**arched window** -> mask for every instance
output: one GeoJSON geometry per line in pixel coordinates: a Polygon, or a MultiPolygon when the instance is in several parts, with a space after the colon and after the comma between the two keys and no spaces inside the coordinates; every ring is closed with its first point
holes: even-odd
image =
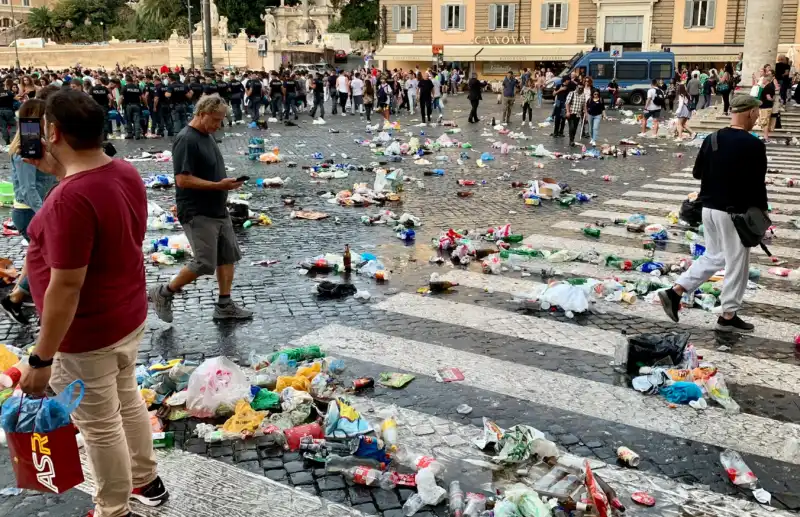
{"type": "Polygon", "coordinates": [[[0,26],[5,27],[3,28],[11,27],[11,19],[9,18],[2,18],[0,21],[0,26]]]}

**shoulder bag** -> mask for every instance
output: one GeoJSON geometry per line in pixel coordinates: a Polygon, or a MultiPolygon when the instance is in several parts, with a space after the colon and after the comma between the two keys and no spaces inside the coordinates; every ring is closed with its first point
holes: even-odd
{"type": "MultiPolygon", "coordinates": [[[[772,223],[766,212],[757,207],[750,207],[743,213],[738,213],[732,212],[732,207],[727,210],[743,245],[748,248],[759,246],[763,249],[768,256],[772,256],[764,243],[762,242],[768,230],[772,223]]],[[[711,142],[712,152],[718,151],[718,131],[711,134],[711,142]]]]}

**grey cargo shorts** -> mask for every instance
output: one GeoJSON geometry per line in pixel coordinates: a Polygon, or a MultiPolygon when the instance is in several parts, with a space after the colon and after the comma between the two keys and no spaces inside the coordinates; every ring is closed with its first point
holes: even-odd
{"type": "Polygon", "coordinates": [[[233,225],[229,216],[224,218],[213,218],[205,216],[195,216],[188,222],[182,225],[193,252],[193,259],[187,266],[190,270],[199,275],[213,275],[217,266],[233,264],[239,261],[242,257],[233,229],[233,225]]]}

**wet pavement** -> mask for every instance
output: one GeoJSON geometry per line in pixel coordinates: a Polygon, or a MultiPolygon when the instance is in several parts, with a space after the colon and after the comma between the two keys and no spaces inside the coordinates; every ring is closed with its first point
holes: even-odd
{"type": "MultiPolygon", "coordinates": [[[[800,296],[789,280],[769,275],[766,257],[753,253],[751,261],[762,270],[759,290],[748,293],[743,316],[758,325],[754,336],[721,335],[711,329],[714,317],[695,308],[679,325],[665,319],[659,306],[607,304],[602,311],[568,318],[561,312],[521,312],[511,295],[544,281],[534,266],[532,276],[509,270],[498,276],[483,275],[475,263],[465,271],[429,263],[432,239],[446,228],[487,228],[507,223],[536,247],[629,255],[642,252],[640,237],[606,230],[595,240],[580,233],[583,224],[641,213],[658,222],[681,205],[677,198],[698,188],[689,171],[697,150],[665,139],[637,139],[638,126],[621,124],[617,112],[601,126],[601,143],[633,137],[647,150],[647,155],[574,161],[500,153],[489,140],[522,146],[542,144],[549,151],[574,152],[563,138],[548,137],[552,127],[521,128],[518,112],[511,127],[531,138],[517,141],[500,135],[486,123],[501,110],[489,94],[481,106],[482,123],[467,124],[468,103],[462,94],[448,100],[444,120],[455,120],[462,132],[450,137],[474,145],[463,167],[456,164],[461,148],[427,155],[431,166],[417,166],[408,158],[395,165],[417,180],[405,183],[401,204],[385,208],[418,216],[423,223],[413,244],[407,245],[385,226],[364,226],[359,219],[382,208],[346,208],[327,203],[320,195],[374,182],[374,172],[350,172],[348,178],[317,182],[301,166],[315,164],[314,151],[335,162],[363,165],[383,159],[355,141],[376,137],[364,131],[365,121],[353,116],[328,115],[326,125],[313,125],[305,113],[296,128],[273,123],[265,132],[234,126],[220,143],[231,176],[248,175],[253,179],[244,188],[252,210],[268,214],[274,224],[236,230],[245,257],[236,270],[233,299],[257,314],[251,323],[214,323],[211,318],[217,290],[213,278],[203,278],[175,298],[175,322],[168,326],[150,315],[140,357],[143,362],[156,357],[197,359],[225,355],[247,365],[251,352],[265,353],[293,344],[319,344],[332,355],[346,359],[349,377],[376,376],[382,371],[407,371],[418,376],[405,390],[375,389],[358,404],[396,405],[408,411],[406,435],[423,437],[421,447],[475,449],[449,436],[469,440],[486,416],[505,428],[522,422],[540,429],[561,448],[579,456],[613,463],[617,446],[626,445],[643,456],[635,479],[623,479],[627,471],[607,475],[623,486],[646,483],[672,493],[658,515],[741,515],[760,512],[751,494],[731,484],[718,459],[725,447],[739,450],[779,509],[800,510],[800,452],[793,446],[800,437],[800,358],[789,338],[800,332],[800,296]],[[742,411],[734,416],[715,408],[700,413],[686,406],[669,410],[660,398],[646,398],[630,389],[609,364],[615,339],[624,331],[629,334],[675,330],[690,331],[694,343],[720,366],[742,411]],[[380,284],[354,274],[353,284],[371,293],[371,299],[320,300],[316,294],[316,279],[299,273],[298,262],[326,252],[341,253],[347,243],[353,251],[377,254],[391,271],[390,281],[380,284]],[[546,177],[569,183],[574,191],[598,194],[590,203],[564,208],[545,200],[541,206],[525,206],[510,182],[546,177]],[[461,285],[451,296],[423,297],[415,293],[433,271],[451,274],[461,285]],[[265,164],[247,159],[247,143],[250,136],[264,137],[266,150],[279,147],[283,163],[265,164]],[[436,368],[457,365],[467,376],[464,382],[444,385],[433,380],[436,368]],[[317,221],[288,218],[291,211],[299,208],[327,212],[331,217],[317,221]],[[281,189],[257,189],[255,178],[290,178],[281,189]],[[414,432],[424,418],[434,418],[432,438],[414,432]],[[487,150],[497,158],[479,169],[474,162],[487,150]],[[424,170],[437,167],[446,170],[444,177],[423,176],[424,170]],[[462,402],[475,408],[467,417],[454,412],[462,402]],[[457,179],[481,180],[476,187],[458,187],[457,179]],[[279,262],[268,267],[250,264],[267,258],[279,262]],[[433,160],[439,154],[451,158],[443,165],[433,160]],[[469,198],[457,197],[458,190],[474,192],[469,198]],[[295,199],[294,207],[284,206],[286,196],[295,199]]],[[[177,448],[209,459],[212,474],[218,461],[278,483],[252,488],[272,499],[287,499],[278,487],[294,487],[314,497],[301,500],[309,515],[371,514],[395,517],[409,493],[351,486],[342,479],[304,465],[299,456],[262,448],[257,441],[208,444],[190,435],[197,421],[171,423],[177,448]]],[[[60,496],[20,495],[0,498],[0,515],[79,515],[89,504],[89,496],[77,490],[60,496]]],[[[800,266],[799,239],[790,220],[798,215],[800,191],[770,186],[767,193],[782,196],[774,244],[792,269],[800,266]]],[[[250,515],[245,499],[232,496],[230,485],[192,480],[179,466],[195,456],[176,454],[164,457],[175,497],[186,487],[211,483],[208,499],[250,515]]],[[[169,149],[169,140],[113,140],[121,155],[132,156],[169,149]]],[[[407,142],[406,131],[436,139],[448,128],[416,126],[419,117],[402,115],[395,136],[407,142]]],[[[36,332],[1,320],[0,339],[20,347],[34,341],[36,332]]],[[[612,269],[573,262],[551,265],[568,277],[613,275],[612,269]]],[[[17,236],[0,239],[0,256],[9,256],[20,266],[25,249],[17,236]]],[[[689,255],[689,245],[673,234],[655,259],[689,255]]],[[[176,266],[147,265],[148,285],[165,282],[180,269],[176,266]]],[[[172,163],[136,161],[143,177],[172,171],[172,163]]],[[[167,209],[175,202],[173,190],[150,190],[147,197],[167,209]]],[[[0,487],[13,485],[6,456],[0,453],[0,487]]],[[[166,510],[145,515],[189,515],[189,508],[170,504],[166,510]]],[[[535,110],[537,122],[546,119],[548,109],[535,110]]],[[[147,241],[170,233],[148,232],[147,241]]],[[[191,514],[220,516],[194,508],[191,514]]]]}

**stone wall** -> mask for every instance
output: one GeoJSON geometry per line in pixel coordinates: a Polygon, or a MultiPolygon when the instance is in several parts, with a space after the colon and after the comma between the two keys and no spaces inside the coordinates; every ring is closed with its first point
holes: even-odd
{"type": "MultiPolygon", "coordinates": [[[[175,65],[167,61],[169,57],[169,50],[166,42],[150,43],[95,45],[49,45],[41,49],[19,48],[19,60],[21,65],[54,69],[72,67],[79,63],[84,67],[93,68],[99,67],[112,68],[118,63],[122,66],[133,64],[140,66],[159,66],[163,64],[175,65]]],[[[16,59],[14,48],[2,47],[0,51],[0,67],[13,67],[16,59]]]]}

